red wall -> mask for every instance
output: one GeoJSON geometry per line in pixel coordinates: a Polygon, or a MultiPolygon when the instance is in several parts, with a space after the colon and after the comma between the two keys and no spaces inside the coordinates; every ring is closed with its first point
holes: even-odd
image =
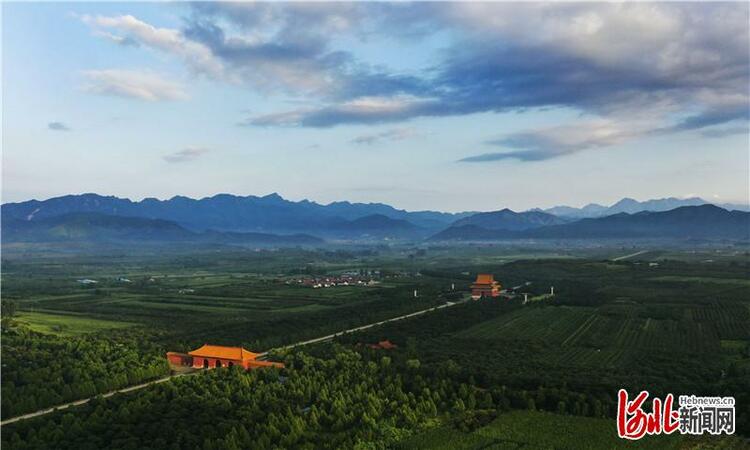
{"type": "MultiPolygon", "coordinates": [[[[285,364],[276,362],[248,360],[243,362],[231,360],[218,359],[221,363],[221,367],[229,367],[230,362],[235,366],[239,366],[243,367],[247,370],[263,367],[276,367],[283,368],[285,364]]],[[[217,358],[202,357],[194,356],[192,359],[192,367],[200,369],[204,367],[204,362],[208,360],[208,368],[212,369],[216,367],[217,358]]],[[[172,360],[176,355],[167,354],[169,361],[175,364],[183,364],[178,360],[172,360]]],[[[189,362],[183,365],[190,365],[189,362]]]]}
{"type": "Polygon", "coordinates": [[[193,357],[193,362],[192,366],[195,368],[204,368],[204,361],[208,361],[208,368],[215,368],[217,360],[221,362],[221,367],[228,367],[230,363],[233,365],[241,365],[240,362],[214,358],[198,357],[193,357]]]}
{"type": "Polygon", "coordinates": [[[168,352],[167,355],[168,362],[174,365],[188,366],[192,365],[192,359],[189,355],[180,353],[168,352]]]}

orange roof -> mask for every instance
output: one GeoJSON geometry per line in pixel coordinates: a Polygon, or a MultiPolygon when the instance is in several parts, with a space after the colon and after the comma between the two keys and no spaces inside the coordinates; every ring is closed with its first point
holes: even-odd
{"type": "Polygon", "coordinates": [[[494,282],[494,278],[492,274],[478,274],[475,283],[480,284],[490,284],[494,282]]]}
{"type": "Polygon", "coordinates": [[[188,354],[194,356],[215,358],[237,360],[255,360],[258,354],[250,352],[241,347],[229,347],[204,344],[203,346],[195,350],[189,352],[188,354]]]}

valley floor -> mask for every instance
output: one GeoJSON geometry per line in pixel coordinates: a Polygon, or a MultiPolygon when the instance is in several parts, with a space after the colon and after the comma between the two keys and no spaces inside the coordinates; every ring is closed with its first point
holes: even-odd
{"type": "MultiPolygon", "coordinates": [[[[750,297],[747,290],[748,256],[734,248],[699,251],[649,249],[626,259],[641,249],[554,249],[561,258],[538,250],[481,246],[417,251],[411,248],[380,249],[248,251],[210,254],[37,256],[3,261],[2,382],[2,419],[90,397],[85,405],[2,426],[2,446],[10,449],[183,448],[581,448],[619,448],[626,445],[613,432],[617,389],[639,392],[735,396],[737,435],[750,435],[750,297]],[[160,379],[169,374],[165,352],[190,350],[204,344],[239,345],[256,352],[272,350],[270,357],[286,363],[286,369],[243,373],[236,368],[213,370],[105,398],[101,394],[160,379]],[[477,272],[492,273],[505,287],[518,286],[515,297],[462,302],[477,272]],[[300,282],[307,277],[339,277],[346,272],[372,278],[376,283],[315,289],[300,282]],[[397,346],[389,350],[369,348],[384,339],[397,346]],[[313,339],[305,347],[283,348],[313,339]],[[523,304],[523,292],[536,301],[523,304]],[[80,284],[79,279],[93,279],[98,283],[80,284]]],[[[709,436],[693,440],[676,435],[642,440],[634,448],[743,448],[745,441],[709,436]]]]}

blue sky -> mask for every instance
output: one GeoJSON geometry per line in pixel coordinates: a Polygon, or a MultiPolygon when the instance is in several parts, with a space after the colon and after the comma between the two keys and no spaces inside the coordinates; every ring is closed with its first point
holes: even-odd
{"type": "Polygon", "coordinates": [[[694,195],[719,202],[748,202],[748,7],[746,3],[712,4],[638,4],[320,3],[193,4],[185,3],[4,3],[3,8],[3,202],[89,192],[133,198],[213,195],[220,192],[260,195],[276,192],[292,200],[385,202],[404,209],[468,210],[523,209],[563,204],[612,203],[626,196],[642,199],[694,195]]]}

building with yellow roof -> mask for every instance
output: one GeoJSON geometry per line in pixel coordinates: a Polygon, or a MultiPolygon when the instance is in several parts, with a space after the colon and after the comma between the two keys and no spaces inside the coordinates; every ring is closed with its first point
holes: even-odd
{"type": "Polygon", "coordinates": [[[485,297],[498,297],[500,294],[501,285],[494,280],[494,276],[491,274],[478,274],[475,282],[471,286],[471,297],[476,300],[485,297]]]}
{"type": "Polygon", "coordinates": [[[246,369],[250,369],[262,367],[285,367],[282,363],[258,360],[260,354],[251,352],[241,347],[220,346],[216,345],[204,344],[203,346],[186,354],[182,353],[170,352],[167,353],[167,358],[171,364],[182,366],[191,366],[194,368],[212,368],[240,366],[246,369]]]}

